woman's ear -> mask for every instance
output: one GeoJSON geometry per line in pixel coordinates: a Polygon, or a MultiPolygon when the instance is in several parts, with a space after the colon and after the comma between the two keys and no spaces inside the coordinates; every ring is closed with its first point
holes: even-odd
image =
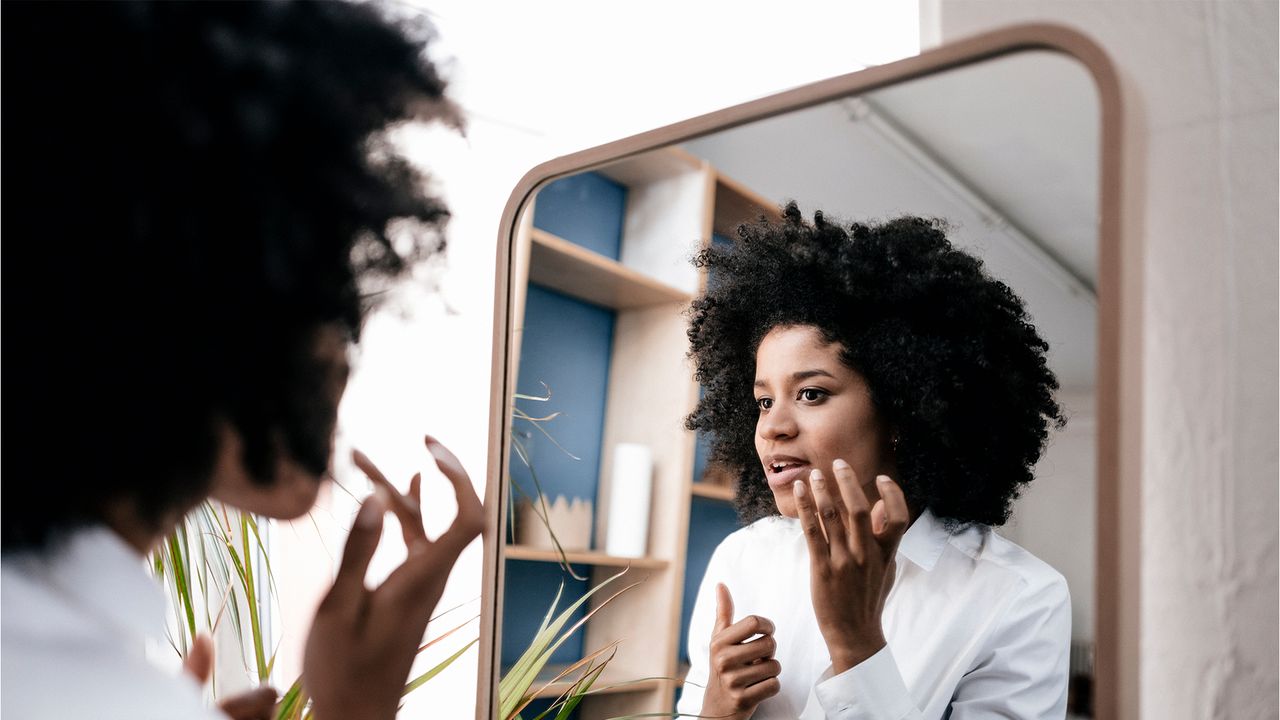
{"type": "Polygon", "coordinates": [[[243,460],[243,439],[238,430],[227,420],[221,418],[217,423],[218,446],[209,493],[209,497],[250,513],[278,519],[293,519],[306,513],[315,503],[323,478],[309,472],[290,457],[281,438],[276,438],[276,459],[274,476],[264,483],[254,480],[243,460]]]}

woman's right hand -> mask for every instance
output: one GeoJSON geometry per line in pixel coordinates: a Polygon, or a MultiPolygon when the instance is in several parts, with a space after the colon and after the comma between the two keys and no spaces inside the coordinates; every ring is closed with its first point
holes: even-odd
{"type": "Polygon", "coordinates": [[[717,584],[717,605],[716,620],[710,644],[709,678],[700,715],[704,717],[725,718],[732,720],[745,720],[751,716],[759,704],[780,691],[780,663],[772,657],[776,649],[775,627],[769,619],[753,615],[733,623],[733,602],[726,585],[717,584]],[[761,636],[750,640],[755,635],[761,636]]]}
{"type": "Polygon", "coordinates": [[[391,720],[396,716],[406,681],[430,617],[460,552],[485,528],[485,512],[467,474],[453,453],[428,436],[425,445],[456,492],[457,514],[449,528],[435,540],[428,539],[423,524],[421,508],[421,477],[413,477],[408,494],[403,496],[363,454],[355,453],[356,464],[381,490],[366,500],[354,521],[334,584],[316,612],[304,655],[303,687],[311,696],[316,720],[391,720]],[[375,589],[365,587],[364,577],[380,538],[386,509],[397,515],[408,552],[405,561],[375,589]]]}

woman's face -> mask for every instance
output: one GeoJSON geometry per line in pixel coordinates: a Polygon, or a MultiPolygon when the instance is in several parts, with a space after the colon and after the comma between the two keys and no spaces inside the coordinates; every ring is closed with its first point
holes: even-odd
{"type": "Polygon", "coordinates": [[[877,474],[891,474],[892,457],[887,432],[873,407],[870,392],[862,376],[845,365],[840,359],[841,345],[825,342],[819,330],[811,326],[781,326],[773,328],[762,340],[756,352],[755,396],[759,413],[754,444],[780,514],[798,518],[792,487],[797,478],[807,482],[812,469],[820,469],[828,480],[833,480],[832,461],[843,458],[855,471],[870,504],[879,498],[874,481],[877,474]]]}

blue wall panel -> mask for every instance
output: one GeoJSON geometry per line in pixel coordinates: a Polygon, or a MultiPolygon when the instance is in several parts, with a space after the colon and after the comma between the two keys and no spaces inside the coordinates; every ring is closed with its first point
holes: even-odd
{"type": "MultiPolygon", "coordinates": [[[[537,699],[531,702],[520,714],[521,720],[533,720],[549,709],[554,700],[547,697],[547,699],[537,699]]],[[[557,717],[558,709],[554,712],[548,712],[542,720],[553,720],[557,717]]],[[[579,716],[579,709],[576,709],[567,716],[566,720],[576,720],[579,716]]]]}
{"type": "Polygon", "coordinates": [[[680,637],[678,655],[680,662],[688,662],[687,651],[689,622],[699,587],[713,551],[726,536],[740,527],[736,513],[730,503],[694,496],[691,504],[680,637]]]}
{"type": "MultiPolygon", "coordinates": [[[[596,502],[606,397],[615,313],[531,283],[527,294],[517,392],[542,397],[549,386],[552,398],[547,402],[517,400],[517,405],[533,416],[562,413],[543,425],[555,442],[525,421],[514,421],[514,433],[527,450],[542,492],[552,501],[559,495],[596,502]]],[[[505,606],[503,616],[502,664],[510,665],[528,645],[551,604],[562,579],[566,583],[559,607],[570,605],[586,591],[587,583],[573,579],[554,563],[510,561],[506,564],[505,606]]],[[[528,494],[537,492],[530,469],[513,453],[510,466],[512,482],[528,494]]],[[[553,663],[572,663],[582,656],[581,630],[554,653],[553,663]]],[[[589,568],[574,566],[578,575],[589,576],[589,568]]],[[[520,498],[520,491],[512,490],[512,500],[520,498]]],[[[574,621],[586,612],[579,610],[574,621]]]]}
{"type": "MultiPolygon", "coordinates": [[[[558,412],[562,414],[542,425],[555,440],[554,443],[527,421],[514,421],[514,433],[525,447],[544,494],[553,501],[557,495],[590,500],[595,504],[603,436],[603,425],[615,312],[591,305],[534,284],[528,287],[517,389],[518,393],[543,397],[549,387],[552,396],[549,402],[518,400],[516,405],[535,417],[558,412]]],[[[511,479],[524,491],[532,495],[536,489],[528,467],[513,453],[511,464],[511,479]]]]}
{"type": "Polygon", "coordinates": [[[540,190],[536,197],[533,225],[538,228],[615,260],[619,259],[627,192],[625,187],[597,173],[584,173],[554,181],[540,190]]]}
{"type": "Polygon", "coordinates": [[[693,477],[693,482],[702,482],[710,451],[711,435],[705,432],[699,431],[696,437],[693,477]]]}
{"type": "MultiPolygon", "coordinates": [[[[556,563],[510,560],[505,563],[504,608],[502,622],[501,662],[504,669],[512,665],[531,644],[543,619],[550,608],[562,581],[564,589],[557,607],[561,611],[586,593],[588,582],[573,579],[556,563]]],[[[570,664],[582,658],[584,627],[579,629],[552,654],[551,664],[570,664]]],[[[572,615],[565,628],[570,627],[586,614],[585,604],[572,615]]],[[[574,565],[574,570],[580,577],[590,577],[590,567],[574,565]]]]}

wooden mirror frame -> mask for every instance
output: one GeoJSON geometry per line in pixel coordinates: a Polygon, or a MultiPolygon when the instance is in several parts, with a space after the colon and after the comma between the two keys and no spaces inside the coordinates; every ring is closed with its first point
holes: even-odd
{"type": "Polygon", "coordinates": [[[762,119],[1026,51],[1053,51],[1081,63],[1095,81],[1100,108],[1098,335],[1097,380],[1097,493],[1095,671],[1095,717],[1108,720],[1137,716],[1139,667],[1140,493],[1141,374],[1140,359],[1141,318],[1140,307],[1141,267],[1137,260],[1136,236],[1122,221],[1126,187],[1121,83],[1112,63],[1100,46],[1074,29],[1050,24],[1023,24],[955,41],[900,61],[834,77],[551,160],[532,169],[517,183],[502,213],[497,250],[486,510],[489,520],[485,533],[476,719],[491,719],[499,680],[498,638],[503,564],[502,522],[508,493],[503,492],[510,457],[509,414],[515,383],[510,344],[515,294],[512,290],[513,254],[521,212],[539,187],[554,179],[589,170],[628,157],[762,119]]]}

